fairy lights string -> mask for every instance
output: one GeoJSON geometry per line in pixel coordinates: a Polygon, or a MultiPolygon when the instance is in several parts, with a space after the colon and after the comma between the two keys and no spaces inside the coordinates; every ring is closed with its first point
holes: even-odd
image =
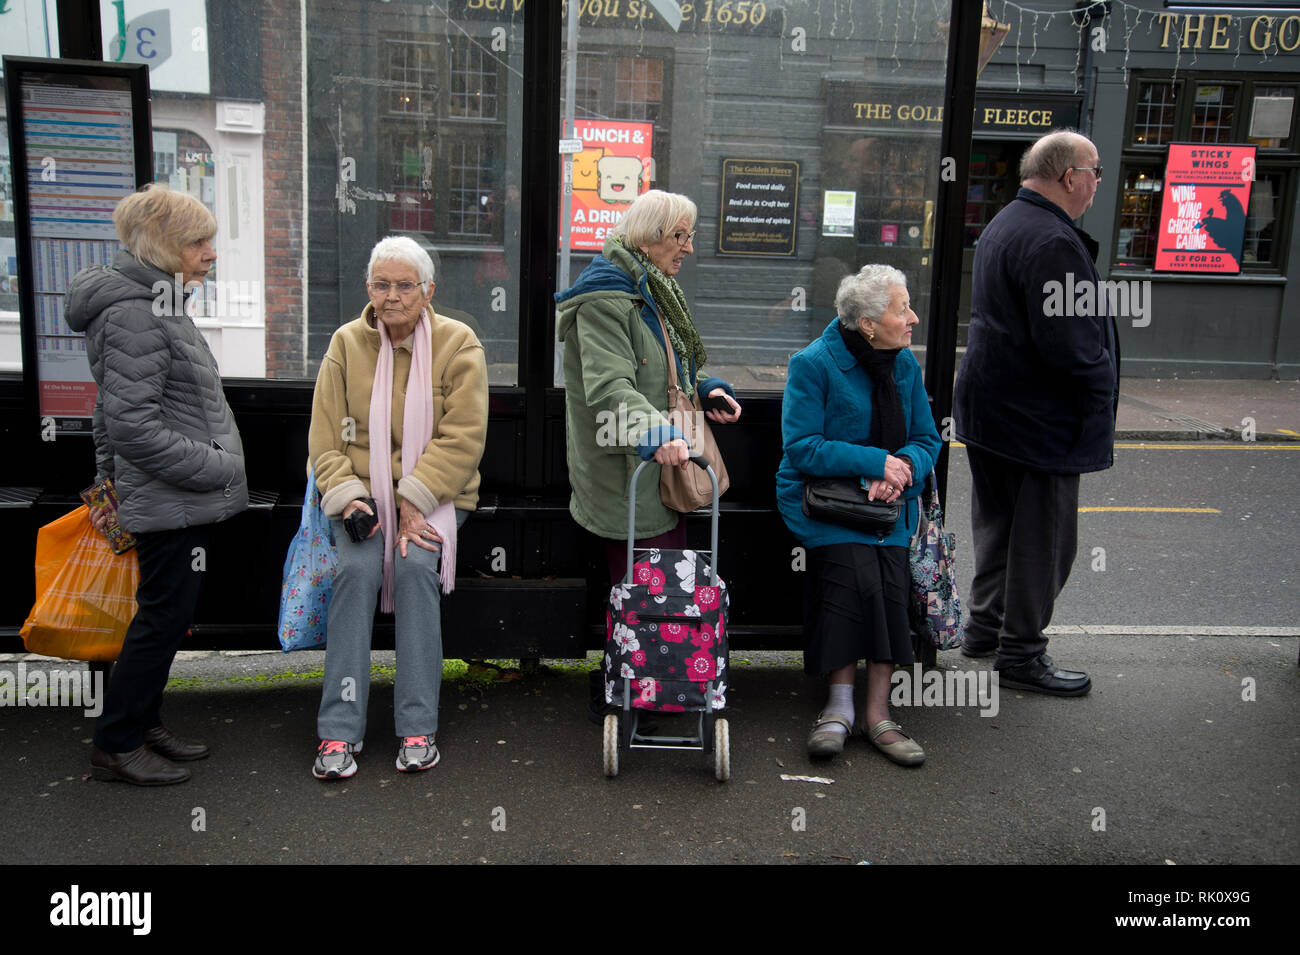
{"type": "MultiPolygon", "coordinates": [[[[1078,36],[1075,70],[1076,93],[1078,89],[1084,42],[1096,42],[1086,35],[1092,30],[1100,30],[1101,45],[1097,52],[1107,53],[1113,38],[1122,32],[1123,60],[1119,68],[1127,77],[1134,36],[1146,20],[1146,36],[1156,37],[1158,28],[1166,42],[1172,40],[1174,57],[1173,78],[1183,69],[1182,58],[1185,37],[1177,17],[1190,15],[1150,6],[1140,6],[1127,0],[1110,0],[1108,13],[1096,18],[1092,12],[1103,13],[1103,6],[1100,0],[1090,6],[1044,9],[1007,0],[987,0],[986,9],[988,15],[1015,32],[1013,43],[1015,54],[1016,86],[1018,92],[1023,86],[1021,49],[1026,16],[1033,17],[1030,27],[1033,51],[1023,65],[1032,65],[1037,52],[1037,36],[1051,30],[1057,17],[1069,18],[1078,36]],[[1161,16],[1175,18],[1161,22],[1161,16]]],[[[1226,11],[1232,18],[1237,32],[1233,63],[1234,70],[1241,56],[1247,17],[1226,11]]],[[[1281,55],[1280,36],[1271,36],[1264,49],[1258,51],[1261,64],[1281,55]]],[[[1200,42],[1190,47],[1191,59],[1186,68],[1193,69],[1199,64],[1200,42]]],[[[1198,21],[1198,30],[1208,29],[1204,21],[1198,21]]]]}

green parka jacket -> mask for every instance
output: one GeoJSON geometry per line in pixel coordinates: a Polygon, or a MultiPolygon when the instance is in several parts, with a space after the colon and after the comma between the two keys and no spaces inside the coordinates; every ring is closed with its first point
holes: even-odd
{"type": "MultiPolygon", "coordinates": [[[[558,337],[564,346],[563,366],[566,395],[566,451],[572,493],[569,507],[576,522],[596,535],[610,539],[627,539],[628,489],[633,471],[643,458],[650,459],[661,444],[684,435],[667,421],[668,393],[667,354],[644,267],[612,237],[571,288],[555,296],[559,305],[558,337]]],[[[680,516],[660,501],[660,466],[652,461],[638,479],[635,524],[636,538],[653,537],[673,529],[680,516]]],[[[732,390],[722,379],[708,378],[698,384],[701,395],[719,386],[732,390]]],[[[690,380],[681,371],[679,358],[679,381],[690,380]]]]}

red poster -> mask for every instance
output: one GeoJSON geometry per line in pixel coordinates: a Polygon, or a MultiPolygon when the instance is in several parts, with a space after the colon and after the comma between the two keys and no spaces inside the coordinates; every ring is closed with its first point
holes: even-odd
{"type": "Polygon", "coordinates": [[[652,123],[587,120],[577,120],[575,124],[584,149],[573,157],[573,187],[570,231],[572,248],[599,251],[618,220],[635,198],[650,188],[651,177],[652,123]]]}
{"type": "Polygon", "coordinates": [[[1251,187],[1254,177],[1256,146],[1202,144],[1170,144],[1157,235],[1155,270],[1226,274],[1239,273],[1251,187]]]}

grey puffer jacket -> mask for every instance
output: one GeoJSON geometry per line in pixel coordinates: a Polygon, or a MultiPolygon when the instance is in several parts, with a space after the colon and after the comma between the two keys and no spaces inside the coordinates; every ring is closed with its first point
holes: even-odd
{"type": "Polygon", "coordinates": [[[119,498],[119,521],[130,532],[167,530],[218,522],[247,509],[248,495],[241,438],[225,397],[217,364],[199,330],[184,312],[174,278],[120,250],[112,266],[83,269],[70,283],[65,301],[65,319],[75,331],[85,332],[90,366],[99,390],[93,418],[98,476],[113,478],[119,498]]]}

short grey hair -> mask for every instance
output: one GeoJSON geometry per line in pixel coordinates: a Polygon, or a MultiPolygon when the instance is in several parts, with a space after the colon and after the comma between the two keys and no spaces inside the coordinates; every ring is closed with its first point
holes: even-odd
{"type": "Polygon", "coordinates": [[[1074,166],[1081,143],[1089,140],[1073,128],[1062,128],[1050,131],[1031,145],[1021,157],[1019,172],[1021,181],[1030,180],[1057,181],[1069,167],[1074,166]]]}
{"type": "Polygon", "coordinates": [[[844,277],[840,283],[835,298],[835,307],[841,325],[847,329],[856,330],[859,318],[865,317],[877,321],[890,305],[894,287],[907,288],[906,278],[903,272],[889,265],[871,264],[865,266],[858,272],[844,277]]]}
{"type": "Polygon", "coordinates": [[[636,199],[629,207],[614,228],[614,236],[624,238],[635,248],[654,244],[670,233],[682,219],[686,219],[689,228],[694,228],[698,213],[696,204],[688,197],[655,189],[651,189],[636,199]]]}
{"type": "Polygon", "coordinates": [[[434,268],[431,256],[416,242],[408,236],[389,236],[382,239],[373,247],[366,272],[366,281],[369,282],[377,265],[382,262],[393,261],[408,265],[415,269],[422,284],[431,282],[434,278],[434,268]]]}

